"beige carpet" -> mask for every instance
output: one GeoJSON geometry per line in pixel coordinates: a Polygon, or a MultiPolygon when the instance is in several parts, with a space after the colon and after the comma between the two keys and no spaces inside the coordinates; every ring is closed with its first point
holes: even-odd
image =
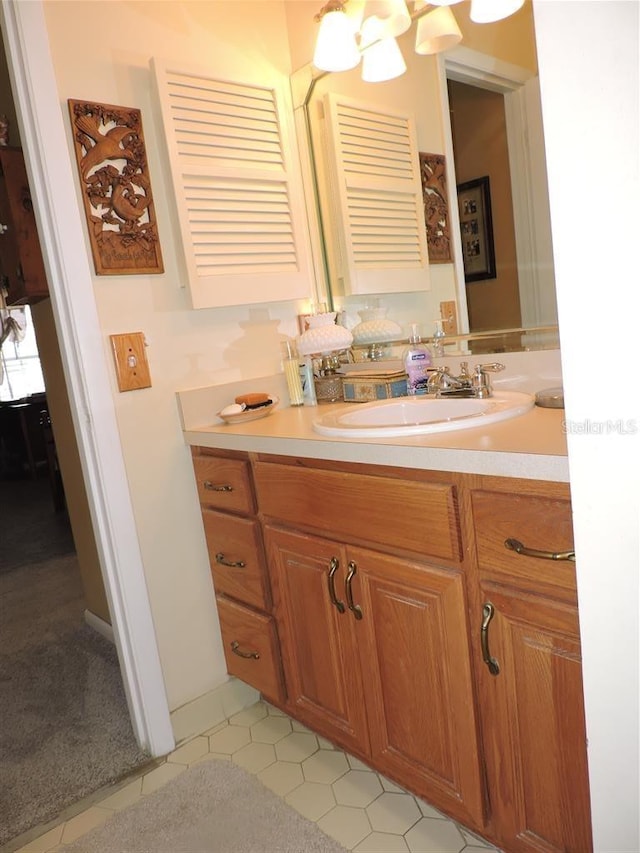
{"type": "Polygon", "coordinates": [[[317,826],[300,815],[254,777],[238,766],[226,761],[211,759],[187,770],[173,781],[109,819],[105,824],[64,848],[65,853],[344,853],[345,848],[323,833],[317,826]]]}
{"type": "Polygon", "coordinates": [[[137,746],[131,726],[115,647],[83,623],[84,604],[77,557],[73,554],[0,573],[0,845],[34,827],[56,818],[65,808],[149,761],[149,757],[137,746]]]}

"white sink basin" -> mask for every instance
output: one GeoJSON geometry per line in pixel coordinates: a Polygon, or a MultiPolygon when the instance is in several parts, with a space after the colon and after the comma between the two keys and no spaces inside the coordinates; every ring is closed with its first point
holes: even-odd
{"type": "Polygon", "coordinates": [[[484,426],[522,415],[534,406],[533,395],[512,391],[494,391],[494,395],[487,399],[464,398],[402,397],[362,404],[351,403],[319,416],[313,423],[314,431],[324,435],[338,437],[398,437],[452,431],[484,426]]]}

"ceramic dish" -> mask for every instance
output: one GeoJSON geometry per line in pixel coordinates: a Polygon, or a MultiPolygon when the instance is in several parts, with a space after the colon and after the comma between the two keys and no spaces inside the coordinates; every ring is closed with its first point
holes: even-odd
{"type": "Polygon", "coordinates": [[[270,414],[278,406],[279,400],[275,395],[270,395],[271,403],[254,409],[248,409],[237,414],[224,415],[219,411],[216,416],[228,424],[240,424],[263,418],[270,414]]]}

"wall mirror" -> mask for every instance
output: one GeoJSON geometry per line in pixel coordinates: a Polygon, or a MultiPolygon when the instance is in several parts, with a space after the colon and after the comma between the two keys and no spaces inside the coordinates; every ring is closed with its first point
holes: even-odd
{"type": "MultiPolygon", "coordinates": [[[[360,66],[346,72],[320,73],[310,63],[319,24],[313,19],[322,4],[300,0],[286,3],[293,63],[299,70],[292,75],[292,90],[303,160],[315,198],[311,215],[319,235],[315,247],[318,275],[326,284],[329,302],[347,314],[348,325],[354,326],[361,311],[380,305],[404,329],[417,322],[424,338],[432,337],[436,321],[443,320],[446,335],[454,334],[462,352],[467,345],[475,353],[558,347],[555,289],[533,18],[530,0],[513,17],[491,24],[476,25],[469,21],[469,1],[452,6],[464,38],[457,48],[434,56],[415,53],[416,23],[397,39],[408,70],[400,77],[380,83],[364,83],[360,66]],[[387,227],[391,218],[378,201],[402,183],[402,175],[385,180],[384,153],[372,161],[365,140],[374,138],[381,123],[404,123],[406,118],[411,124],[407,141],[418,172],[426,154],[443,155],[450,251],[409,274],[398,257],[390,261],[379,253],[385,235],[375,237],[377,227],[387,227]],[[488,176],[495,256],[495,276],[466,282],[456,186],[488,176]],[[364,189],[373,196],[367,198],[365,216],[380,216],[371,229],[370,253],[359,267],[350,254],[361,248],[352,228],[354,204],[362,211],[364,189]],[[341,138],[344,114],[360,127],[364,148],[353,155],[352,139],[341,138]],[[358,171],[350,194],[346,173],[358,171]],[[375,118],[373,130],[367,120],[375,118]]],[[[398,238],[413,246],[418,237],[409,229],[398,238]]]]}

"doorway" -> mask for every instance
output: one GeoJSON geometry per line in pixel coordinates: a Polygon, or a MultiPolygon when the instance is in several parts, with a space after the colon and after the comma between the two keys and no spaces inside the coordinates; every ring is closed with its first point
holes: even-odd
{"type": "Polygon", "coordinates": [[[139,745],[154,756],[166,755],[175,745],[131,501],[103,347],[103,335],[99,324],[88,254],[77,249],[84,244],[84,228],[75,191],[75,183],[52,62],[42,0],[25,3],[0,0],[0,22],[32,194],[38,214],[38,227],[48,279],[55,283],[51,295],[52,314],[64,364],[74,430],[81,456],[83,479],[87,494],[132,725],[139,745]]]}
{"type": "MultiPolygon", "coordinates": [[[[32,306],[30,336],[36,329],[37,352],[43,365],[44,383],[40,389],[14,384],[2,412],[2,466],[0,488],[3,526],[11,525],[10,535],[4,535],[0,574],[0,671],[5,686],[1,698],[0,812],[3,816],[0,845],[57,816],[60,811],[149,760],[149,750],[136,741],[113,634],[94,530],[76,436],[51,299],[45,299],[32,306]]],[[[7,64],[1,62],[3,98],[11,97],[7,64]]],[[[22,148],[16,119],[8,143],[15,148],[22,148]]],[[[20,114],[14,103],[1,103],[0,113],[20,114]]],[[[0,46],[4,58],[4,31],[0,46]]]]}
{"type": "MultiPolygon", "coordinates": [[[[515,305],[519,302],[520,325],[525,328],[557,326],[557,311],[544,136],[539,81],[531,72],[470,49],[459,48],[440,58],[439,63],[445,134],[445,152],[449,163],[455,162],[450,92],[470,94],[478,104],[490,105],[504,126],[500,131],[506,138],[505,173],[510,184],[513,234],[515,241],[515,277],[517,281],[517,297],[513,294],[511,316],[516,317],[515,305]]],[[[467,289],[465,281],[460,234],[454,232],[453,241],[456,260],[458,301],[467,314],[467,289]]],[[[456,207],[455,185],[461,180],[450,167],[451,205],[456,207]]],[[[540,344],[544,343],[545,333],[540,333],[540,344]]],[[[472,295],[479,302],[479,291],[472,295]]]]}

